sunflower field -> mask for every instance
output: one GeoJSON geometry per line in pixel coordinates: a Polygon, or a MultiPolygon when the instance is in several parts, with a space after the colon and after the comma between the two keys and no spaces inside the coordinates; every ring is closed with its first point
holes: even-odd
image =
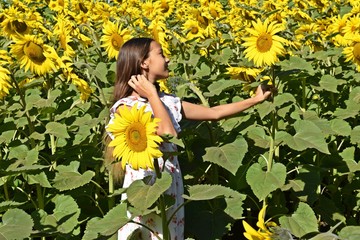
{"type": "Polygon", "coordinates": [[[175,142],[179,145],[179,157],[185,185],[185,239],[209,240],[214,239],[360,239],[360,34],[360,2],[356,0],[198,0],[119,0],[115,1],[67,0],[2,0],[0,6],[0,239],[113,239],[119,228],[131,220],[126,214],[127,210],[140,214],[157,211],[157,203],[169,184],[167,177],[161,178],[153,185],[140,184],[124,189],[112,179],[111,167],[104,164],[104,129],[109,120],[117,54],[122,44],[133,37],[145,36],[157,40],[170,60],[171,77],[160,82],[162,89],[188,101],[210,106],[232,102],[251,97],[255,88],[261,83],[273,92],[270,99],[238,115],[216,122],[195,122],[183,120],[181,124],[183,130],[175,142]],[[121,201],[120,195],[126,191],[129,201],[121,201]]]}

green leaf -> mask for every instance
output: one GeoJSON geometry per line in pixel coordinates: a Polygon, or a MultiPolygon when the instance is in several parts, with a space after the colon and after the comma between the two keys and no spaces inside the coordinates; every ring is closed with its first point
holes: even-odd
{"type": "Polygon", "coordinates": [[[317,220],[315,215],[312,209],[308,204],[301,202],[300,202],[295,212],[290,216],[283,216],[279,218],[280,225],[284,228],[285,228],[289,229],[292,234],[297,237],[301,237],[309,233],[318,231],[317,220]]]}
{"type": "Polygon", "coordinates": [[[347,226],[343,228],[342,228],[338,235],[339,235],[340,239],[345,240],[356,240],[360,239],[360,226],[347,226]]]}
{"type": "Polygon", "coordinates": [[[286,168],[283,164],[279,163],[274,163],[270,171],[264,171],[259,163],[255,163],[251,165],[246,174],[246,180],[250,186],[252,190],[259,200],[263,200],[272,192],[277,189],[281,187],[285,184],[286,174],[286,168]]]}
{"type": "Polygon", "coordinates": [[[351,127],[348,122],[344,121],[346,120],[338,119],[334,119],[330,121],[330,125],[332,130],[333,131],[337,134],[335,135],[344,136],[349,136],[351,132],[351,127]]]}
{"type": "Polygon", "coordinates": [[[243,82],[239,80],[226,80],[222,79],[214,82],[208,86],[209,93],[206,93],[206,96],[211,97],[217,95],[218,95],[222,92],[227,89],[232,88],[236,86],[239,86],[244,83],[243,82]]]}
{"type": "Polygon", "coordinates": [[[288,145],[291,148],[298,151],[302,151],[309,148],[314,148],[326,154],[330,154],[325,138],[324,134],[319,127],[315,125],[312,121],[304,120],[299,120],[293,125],[296,131],[296,135],[292,136],[288,133],[279,131],[276,137],[276,142],[281,142],[288,145]]]}
{"type": "Polygon", "coordinates": [[[155,203],[155,202],[160,196],[163,193],[170,187],[172,182],[172,178],[169,173],[163,172],[161,178],[157,178],[153,185],[147,185],[141,180],[137,180],[132,183],[129,187],[126,192],[128,200],[134,207],[141,210],[145,210],[155,203]]]}
{"type": "Polygon", "coordinates": [[[47,232],[58,232],[63,234],[67,234],[73,232],[79,224],[78,219],[80,215],[80,209],[77,203],[72,197],[67,195],[59,194],[54,197],[51,201],[53,202],[55,206],[52,214],[49,214],[43,210],[40,209],[32,214],[33,218],[37,221],[36,229],[47,232]]]}
{"type": "Polygon", "coordinates": [[[77,188],[85,185],[88,184],[95,175],[94,171],[89,170],[81,174],[77,172],[57,172],[53,181],[53,187],[61,191],[69,190],[77,188]]]}
{"type": "Polygon", "coordinates": [[[329,91],[334,93],[338,93],[337,87],[340,85],[344,84],[347,82],[344,80],[338,79],[333,76],[329,75],[323,75],[320,80],[319,83],[320,87],[319,88],[317,87],[314,89],[324,90],[329,91]]]}
{"type": "Polygon", "coordinates": [[[197,70],[195,74],[195,75],[197,78],[201,78],[205,76],[209,76],[211,74],[211,70],[210,67],[203,62],[200,66],[200,69],[197,69],[197,70]]]}
{"type": "Polygon", "coordinates": [[[99,62],[95,69],[94,74],[98,79],[104,83],[108,83],[107,74],[108,70],[106,65],[107,64],[103,62],[99,62]]]}
{"type": "Polygon", "coordinates": [[[26,204],[26,202],[22,202],[8,201],[4,201],[0,202],[0,212],[3,212],[10,208],[12,208],[20,206],[24,204],[26,204]]]}
{"type": "Polygon", "coordinates": [[[50,183],[47,178],[47,174],[46,176],[45,172],[41,172],[37,174],[26,174],[24,177],[30,185],[33,184],[39,184],[43,187],[50,188],[52,187],[50,183]]]}
{"type": "Polygon", "coordinates": [[[238,169],[241,165],[246,152],[247,152],[248,148],[247,141],[243,138],[237,138],[233,143],[227,144],[220,147],[212,147],[206,148],[206,152],[203,157],[204,161],[212,162],[224,168],[230,172],[235,175],[238,169]]]}
{"type": "Polygon", "coordinates": [[[226,209],[224,211],[230,216],[235,219],[239,219],[242,218],[243,210],[242,204],[246,197],[245,195],[233,190],[230,188],[219,185],[192,185],[194,186],[189,186],[188,191],[189,195],[182,196],[186,199],[198,201],[201,200],[209,200],[220,197],[224,197],[227,205],[226,209]]]}
{"type": "Polygon", "coordinates": [[[2,217],[2,221],[0,224],[0,239],[24,239],[29,238],[34,224],[32,219],[31,216],[21,209],[9,209],[2,217]]]}
{"type": "Polygon", "coordinates": [[[248,128],[247,136],[254,141],[256,147],[257,146],[265,149],[268,148],[269,148],[270,141],[270,137],[267,135],[266,134],[264,128],[253,126],[248,128]]]}
{"type": "Polygon", "coordinates": [[[339,153],[339,154],[343,159],[345,162],[348,169],[346,169],[347,171],[352,172],[360,171],[360,164],[356,161],[355,160],[355,147],[349,147],[345,149],[344,148],[343,152],[339,153]]]}
{"type": "Polygon", "coordinates": [[[360,145],[360,126],[356,126],[351,132],[350,137],[351,143],[360,145]]]}
{"type": "Polygon", "coordinates": [[[70,136],[68,134],[66,125],[56,122],[50,122],[46,124],[46,129],[45,133],[50,134],[52,134],[57,137],[64,138],[70,138],[70,136]]]}
{"type": "Polygon", "coordinates": [[[312,76],[316,73],[315,72],[310,62],[308,62],[304,59],[296,56],[292,56],[287,60],[282,61],[278,64],[283,68],[281,69],[285,71],[298,70],[302,70],[308,74],[312,76]]]}

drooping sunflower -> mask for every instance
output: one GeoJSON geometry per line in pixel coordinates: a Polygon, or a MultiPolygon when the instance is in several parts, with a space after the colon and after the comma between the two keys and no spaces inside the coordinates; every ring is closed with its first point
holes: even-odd
{"type": "Polygon", "coordinates": [[[252,36],[243,38],[244,41],[243,46],[247,47],[244,52],[245,53],[245,57],[253,61],[256,66],[261,67],[267,65],[271,65],[278,61],[278,56],[284,54],[285,52],[283,45],[286,41],[285,39],[275,34],[285,29],[283,26],[274,22],[269,23],[267,18],[263,24],[259,18],[256,23],[255,21],[252,22],[253,28],[246,28],[246,31],[252,36]]]}
{"type": "Polygon", "coordinates": [[[265,205],[260,211],[258,215],[258,221],[256,225],[260,229],[256,230],[249,225],[245,220],[242,221],[245,231],[244,233],[243,233],[246,238],[247,239],[251,239],[266,240],[275,239],[275,234],[268,228],[273,227],[277,225],[273,222],[271,222],[265,223],[264,219],[265,217],[265,213],[267,206],[265,205]]]}
{"type": "Polygon", "coordinates": [[[155,133],[158,122],[161,120],[157,118],[152,118],[152,112],[145,112],[146,105],[138,109],[138,105],[136,103],[130,110],[128,106],[124,105],[120,106],[115,114],[112,122],[108,124],[107,131],[112,134],[113,139],[109,144],[110,147],[114,147],[113,156],[120,160],[121,160],[123,169],[127,163],[134,169],[144,168],[145,169],[149,168],[154,169],[153,158],[158,158],[162,156],[162,152],[158,148],[158,144],[162,143],[162,138],[155,133]]]}
{"type": "Polygon", "coordinates": [[[10,52],[15,55],[19,62],[21,68],[25,68],[25,71],[29,70],[34,73],[38,75],[43,75],[52,71],[57,70],[56,63],[57,59],[59,58],[55,50],[50,46],[44,44],[42,40],[36,36],[32,35],[24,35],[23,37],[15,39],[15,43],[11,45],[11,49],[10,52]]]}
{"type": "Polygon", "coordinates": [[[73,26],[68,19],[60,17],[59,17],[55,26],[54,25],[54,30],[53,32],[55,36],[56,36],[59,43],[59,47],[63,50],[63,54],[66,56],[74,56],[75,52],[73,48],[71,47],[70,43],[73,41],[70,34],[73,26]]]}
{"type": "Polygon", "coordinates": [[[346,60],[344,61],[348,62],[350,61],[354,62],[357,67],[357,69],[360,73],[360,36],[359,36],[352,39],[353,43],[352,42],[351,46],[347,47],[344,48],[343,53],[346,57],[346,60]]]}
{"type": "Polygon", "coordinates": [[[103,35],[100,40],[104,43],[101,46],[106,48],[106,52],[108,53],[109,58],[117,58],[119,50],[124,43],[132,38],[132,35],[130,30],[126,29],[122,29],[122,27],[119,22],[115,23],[109,21],[103,24],[103,35]]]}

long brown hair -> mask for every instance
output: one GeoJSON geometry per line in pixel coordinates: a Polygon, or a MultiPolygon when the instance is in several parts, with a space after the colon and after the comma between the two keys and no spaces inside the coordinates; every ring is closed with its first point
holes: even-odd
{"type": "MultiPolygon", "coordinates": [[[[133,38],[125,43],[121,48],[118,55],[116,66],[116,76],[113,95],[113,99],[112,100],[113,104],[120,99],[125,97],[130,96],[133,90],[128,84],[128,82],[132,75],[142,74],[141,63],[149,57],[150,47],[151,44],[154,40],[150,38],[133,38]]],[[[124,171],[121,166],[121,162],[116,162],[116,160],[112,154],[114,148],[108,146],[111,140],[109,136],[105,132],[104,139],[104,143],[105,147],[104,152],[104,159],[105,167],[109,170],[109,174],[113,176],[115,183],[121,184],[124,176],[124,171]]]]}
{"type": "Polygon", "coordinates": [[[133,90],[128,84],[129,79],[133,75],[143,74],[142,73],[141,65],[143,61],[149,57],[150,47],[151,44],[154,40],[150,38],[133,38],[125,43],[121,48],[118,55],[116,67],[116,78],[113,95],[113,103],[120,99],[129,96],[133,90]]]}

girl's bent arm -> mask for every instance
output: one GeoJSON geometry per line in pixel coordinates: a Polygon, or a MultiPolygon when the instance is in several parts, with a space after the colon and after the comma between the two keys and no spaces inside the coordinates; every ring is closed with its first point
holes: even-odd
{"type": "Polygon", "coordinates": [[[191,120],[219,120],[233,115],[241,112],[265,100],[265,99],[272,93],[268,91],[264,93],[262,89],[260,85],[257,89],[255,97],[232,103],[220,105],[212,107],[207,107],[183,101],[182,103],[183,113],[185,118],[191,120]]]}
{"type": "Polygon", "coordinates": [[[136,76],[132,76],[128,83],[136,92],[136,93],[142,97],[147,98],[150,104],[153,111],[154,117],[161,119],[158,126],[156,133],[161,136],[162,135],[169,134],[177,137],[177,133],[174,127],[166,108],[163,103],[160,99],[156,89],[154,85],[146,79],[145,75],[138,75],[136,76]]]}

